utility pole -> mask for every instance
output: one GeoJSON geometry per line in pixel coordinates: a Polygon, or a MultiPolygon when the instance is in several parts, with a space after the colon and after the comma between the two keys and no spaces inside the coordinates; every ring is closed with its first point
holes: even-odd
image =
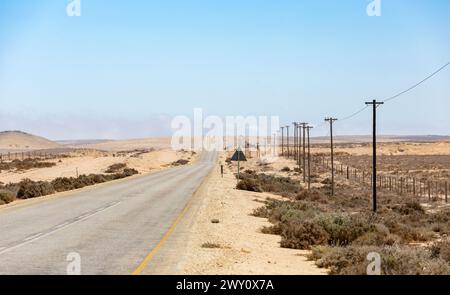
{"type": "Polygon", "coordinates": [[[282,149],[281,153],[283,157],[284,155],[284,127],[281,127],[281,133],[282,145],[282,149]]]}
{"type": "Polygon", "coordinates": [[[328,117],[330,118],[325,118],[325,121],[330,123],[330,136],[331,156],[331,196],[334,196],[335,185],[334,178],[334,152],[333,133],[333,123],[338,120],[336,118],[328,117]]]}
{"type": "Polygon", "coordinates": [[[376,110],[378,106],[384,104],[384,102],[379,102],[375,100],[371,101],[373,102],[366,102],[366,105],[372,105],[373,107],[373,183],[372,187],[373,191],[373,211],[376,212],[377,210],[377,169],[376,164],[377,166],[376,158],[377,160],[376,136],[376,110]]]}
{"type": "Polygon", "coordinates": [[[298,132],[297,127],[297,123],[295,122],[293,122],[294,130],[294,135],[293,152],[293,156],[295,160],[297,157],[297,134],[298,132]]]}
{"type": "Polygon", "coordinates": [[[306,125],[307,127],[308,123],[301,123],[303,135],[303,155],[302,153],[303,161],[303,179],[306,184],[306,125]]]}
{"type": "Polygon", "coordinates": [[[311,188],[311,161],[310,144],[310,130],[314,128],[312,126],[308,126],[306,127],[307,133],[307,137],[308,155],[308,190],[312,189],[311,188]]]}
{"type": "Polygon", "coordinates": [[[297,140],[297,157],[296,159],[298,166],[299,171],[301,171],[301,139],[302,137],[301,126],[299,122],[297,122],[297,135],[298,133],[297,140]]]}
{"type": "Polygon", "coordinates": [[[285,128],[287,129],[287,145],[286,143],[287,149],[287,158],[291,157],[290,156],[290,152],[289,145],[290,144],[289,139],[289,130],[290,126],[288,124],[285,128]]]}

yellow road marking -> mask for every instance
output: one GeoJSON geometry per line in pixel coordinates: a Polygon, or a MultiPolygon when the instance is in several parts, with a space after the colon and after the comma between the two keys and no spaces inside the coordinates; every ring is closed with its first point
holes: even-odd
{"type": "Polygon", "coordinates": [[[181,220],[184,216],[191,206],[193,198],[191,198],[182,211],[170,227],[163,237],[156,246],[156,247],[152,249],[136,269],[133,271],[132,275],[139,275],[146,268],[149,263],[166,241],[177,225],[181,220]]]}
{"type": "MultiPolygon", "coordinates": [[[[132,275],[140,275],[160,249],[169,237],[176,227],[181,220],[190,208],[198,192],[203,188],[204,184],[208,181],[212,174],[213,169],[212,168],[206,177],[204,177],[199,186],[192,195],[190,199],[176,219],[170,227],[163,237],[158,243],[147,255],[137,268],[132,272],[132,275]]],[[[217,161],[217,158],[214,160],[217,161]]]]}

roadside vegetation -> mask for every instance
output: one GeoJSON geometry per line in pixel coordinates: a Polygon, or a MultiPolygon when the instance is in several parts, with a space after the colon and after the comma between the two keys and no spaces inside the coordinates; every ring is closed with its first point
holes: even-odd
{"type": "Polygon", "coordinates": [[[179,166],[186,165],[191,161],[184,159],[180,159],[172,163],[173,166],[179,166]]]}
{"type": "Polygon", "coordinates": [[[368,263],[367,256],[370,252],[380,253],[382,260],[382,274],[450,274],[450,243],[448,239],[450,232],[450,208],[437,206],[427,211],[417,200],[411,199],[407,200],[394,194],[380,193],[380,211],[375,215],[370,209],[370,192],[356,186],[338,185],[336,189],[336,196],[330,198],[328,181],[323,181],[320,187],[307,191],[296,181],[288,177],[282,177],[259,174],[252,170],[241,174],[237,189],[259,192],[269,192],[286,197],[282,200],[268,199],[264,206],[254,210],[253,215],[258,217],[267,218],[273,225],[262,229],[262,233],[281,235],[281,247],[288,248],[313,250],[308,259],[314,260],[318,266],[329,269],[330,274],[365,274],[368,263]]]}
{"type": "Polygon", "coordinates": [[[0,185],[0,205],[9,203],[17,199],[26,199],[39,197],[49,195],[58,192],[68,191],[85,187],[114,180],[125,178],[139,173],[134,169],[122,167],[120,172],[109,174],[99,174],[81,175],[77,177],[60,177],[50,181],[33,181],[29,179],[25,179],[18,183],[14,183],[5,185],[0,185]]]}
{"type": "Polygon", "coordinates": [[[237,185],[237,189],[258,192],[269,192],[277,194],[286,197],[291,197],[297,195],[301,190],[300,183],[288,177],[276,176],[268,174],[263,173],[259,174],[252,170],[246,170],[242,173],[240,173],[239,180],[237,185]]]}
{"type": "Polygon", "coordinates": [[[0,165],[0,171],[12,171],[10,170],[24,171],[36,168],[45,168],[52,167],[56,165],[56,163],[43,161],[40,159],[28,158],[30,159],[19,160],[17,159],[10,162],[1,162],[0,165]]]}

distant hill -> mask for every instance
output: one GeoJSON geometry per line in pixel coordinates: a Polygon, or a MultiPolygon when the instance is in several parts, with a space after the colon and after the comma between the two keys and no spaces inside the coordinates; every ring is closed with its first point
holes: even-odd
{"type": "Polygon", "coordinates": [[[27,133],[20,131],[4,131],[0,133],[0,152],[11,152],[28,151],[35,150],[52,149],[61,148],[62,145],[42,137],[37,136],[27,133]]]}

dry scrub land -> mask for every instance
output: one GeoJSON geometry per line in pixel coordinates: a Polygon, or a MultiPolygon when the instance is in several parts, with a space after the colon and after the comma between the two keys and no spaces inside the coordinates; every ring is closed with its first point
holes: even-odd
{"type": "MultiPolygon", "coordinates": [[[[280,159],[274,161],[252,158],[242,164],[242,171],[238,184],[236,178],[236,164],[223,162],[231,153],[221,157],[226,173],[221,179],[219,171],[215,171],[208,185],[208,192],[197,221],[193,228],[186,257],[180,265],[181,273],[234,274],[366,274],[368,262],[367,255],[371,252],[378,252],[382,257],[381,272],[388,275],[409,274],[450,274],[450,207],[441,200],[430,201],[381,190],[378,198],[379,210],[375,215],[371,210],[371,190],[367,185],[338,176],[335,197],[330,196],[329,171],[314,161],[312,169],[312,191],[306,191],[302,175],[294,160],[280,159]]],[[[418,170],[426,170],[428,175],[442,174],[440,170],[448,167],[446,151],[440,148],[448,143],[385,143],[382,148],[386,151],[401,150],[401,155],[394,156],[389,152],[382,158],[385,169],[398,169],[405,173],[418,170]],[[419,155],[409,154],[419,150],[419,155]]],[[[356,165],[371,152],[368,148],[366,156],[359,145],[341,146],[346,152],[340,151],[346,160],[356,165]],[[352,148],[356,149],[353,156],[352,148]]],[[[312,148],[313,153],[325,153],[324,147],[312,148]]]]}
{"type": "Polygon", "coordinates": [[[39,158],[4,160],[0,163],[0,205],[9,203],[17,199],[26,199],[44,196],[59,192],[71,190],[131,176],[137,174],[147,173],[174,166],[185,165],[196,160],[197,154],[189,151],[157,150],[140,150],[113,152],[90,150],[78,150],[63,154],[47,155],[47,159],[39,158]]]}

